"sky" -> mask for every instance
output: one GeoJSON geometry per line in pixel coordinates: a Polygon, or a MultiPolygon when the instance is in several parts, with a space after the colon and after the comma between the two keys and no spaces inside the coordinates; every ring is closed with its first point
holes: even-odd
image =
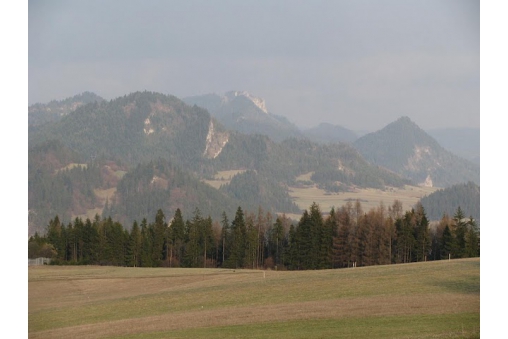
{"type": "Polygon", "coordinates": [[[480,1],[459,0],[309,1],[180,1],[88,0],[84,1],[28,1],[28,105],[64,99],[86,91],[91,91],[109,100],[132,92],[147,90],[183,97],[212,93],[221,94],[231,90],[244,90],[265,100],[269,112],[284,116],[302,128],[315,126],[324,121],[355,130],[378,130],[402,116],[408,116],[422,128],[480,127],[480,1]]]}

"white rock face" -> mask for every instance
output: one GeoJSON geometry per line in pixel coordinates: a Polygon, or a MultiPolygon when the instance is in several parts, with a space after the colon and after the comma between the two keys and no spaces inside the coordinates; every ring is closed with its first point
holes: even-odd
{"type": "Polygon", "coordinates": [[[406,169],[413,171],[418,170],[421,166],[420,164],[425,157],[429,157],[431,154],[431,150],[429,147],[415,146],[413,155],[409,158],[407,163],[405,166],[406,169]]]}
{"type": "Polygon", "coordinates": [[[429,174],[424,182],[420,184],[420,186],[429,187],[433,187],[433,182],[431,178],[430,174],[429,174]]]}
{"type": "Polygon", "coordinates": [[[216,132],[214,128],[213,120],[210,120],[209,129],[206,139],[205,149],[202,155],[208,158],[216,158],[220,154],[224,147],[227,143],[229,139],[228,133],[224,132],[225,133],[216,132]]]}
{"type": "Polygon", "coordinates": [[[147,118],[144,122],[145,127],[144,129],[144,133],[148,135],[154,132],[154,130],[155,129],[151,128],[151,123],[149,118],[147,118]]]}

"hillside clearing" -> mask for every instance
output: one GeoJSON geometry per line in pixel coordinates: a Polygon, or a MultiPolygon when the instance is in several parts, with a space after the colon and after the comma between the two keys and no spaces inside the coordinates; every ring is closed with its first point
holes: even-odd
{"type": "Polygon", "coordinates": [[[202,182],[204,182],[217,189],[219,189],[221,185],[228,184],[229,184],[233,177],[237,175],[246,171],[247,170],[243,169],[241,170],[231,170],[219,171],[214,175],[213,179],[203,179],[202,182]]]}
{"type": "Polygon", "coordinates": [[[344,205],[349,201],[354,202],[359,200],[365,212],[373,208],[379,207],[382,202],[386,208],[392,205],[395,200],[399,200],[402,204],[403,210],[410,210],[421,198],[434,192],[440,188],[432,187],[410,186],[407,185],[403,188],[391,188],[384,190],[368,188],[366,189],[357,189],[353,192],[327,193],[326,191],[315,186],[299,187],[289,187],[289,194],[297,205],[302,209],[308,209],[314,201],[320,206],[322,212],[329,212],[332,207],[338,208],[344,205]]]}
{"type": "Polygon", "coordinates": [[[98,338],[114,337],[147,338],[187,337],[200,338],[247,337],[265,338],[272,337],[285,338],[326,337],[344,335],[353,338],[371,336],[390,338],[430,338],[479,337],[480,315],[480,259],[469,259],[335,270],[305,271],[280,271],[99,267],[62,267],[46,266],[29,268],[29,318],[28,329],[30,338],[54,338],[75,337],[98,338]]]}

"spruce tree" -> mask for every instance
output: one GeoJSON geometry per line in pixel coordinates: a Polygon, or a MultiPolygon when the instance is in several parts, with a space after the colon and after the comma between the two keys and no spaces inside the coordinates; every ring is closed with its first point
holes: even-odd
{"type": "Polygon", "coordinates": [[[471,216],[467,223],[468,229],[466,235],[466,242],[465,251],[466,257],[480,257],[480,244],[479,231],[475,221],[471,216]]]}
{"type": "Polygon", "coordinates": [[[466,256],[466,236],[468,227],[467,226],[467,222],[465,221],[465,217],[462,210],[460,206],[459,206],[453,218],[454,223],[454,227],[453,231],[454,235],[454,245],[453,247],[454,257],[458,258],[462,258],[466,256]]]}
{"type": "Polygon", "coordinates": [[[223,211],[221,225],[222,225],[221,232],[221,244],[219,254],[220,266],[224,266],[227,259],[229,258],[231,249],[231,238],[229,221],[227,215],[225,211],[223,211]]]}
{"type": "Polygon", "coordinates": [[[127,265],[133,267],[137,267],[141,266],[141,258],[142,236],[137,221],[134,221],[129,236],[129,241],[127,251],[127,265]]]}
{"type": "Polygon", "coordinates": [[[418,203],[416,207],[415,215],[416,219],[415,230],[415,247],[416,261],[422,261],[426,260],[431,247],[431,241],[430,236],[429,223],[424,209],[422,204],[418,203]]]}
{"type": "Polygon", "coordinates": [[[231,253],[229,259],[226,261],[227,267],[236,268],[240,268],[245,266],[245,259],[246,237],[246,227],[245,223],[243,210],[239,206],[236,212],[235,217],[231,225],[231,253]]]}
{"type": "Polygon", "coordinates": [[[185,223],[182,216],[181,210],[178,207],[174,215],[173,219],[168,230],[169,234],[170,250],[169,249],[170,265],[171,267],[175,266],[175,262],[177,263],[176,266],[180,266],[182,262],[183,258],[185,242],[185,223]]]}

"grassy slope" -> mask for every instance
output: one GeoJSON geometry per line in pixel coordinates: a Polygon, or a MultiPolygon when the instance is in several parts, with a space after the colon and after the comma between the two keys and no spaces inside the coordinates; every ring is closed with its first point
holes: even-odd
{"type": "Polygon", "coordinates": [[[345,336],[349,338],[375,337],[382,338],[479,338],[480,316],[480,259],[468,259],[336,270],[289,272],[205,269],[168,269],[93,267],[29,267],[29,314],[28,329],[30,338],[58,338],[79,337],[96,338],[113,337],[146,338],[190,337],[195,338],[296,338],[345,336]]]}

